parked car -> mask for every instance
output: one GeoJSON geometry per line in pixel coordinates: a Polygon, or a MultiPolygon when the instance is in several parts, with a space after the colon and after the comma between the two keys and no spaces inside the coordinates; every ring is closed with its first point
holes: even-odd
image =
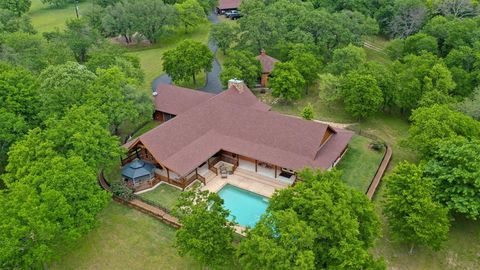
{"type": "Polygon", "coordinates": [[[242,14],[238,11],[234,11],[236,12],[232,12],[229,17],[229,18],[233,20],[238,19],[242,17],[242,14]]]}
{"type": "Polygon", "coordinates": [[[226,18],[229,18],[233,12],[239,12],[236,10],[229,10],[224,13],[224,14],[226,18]]]}

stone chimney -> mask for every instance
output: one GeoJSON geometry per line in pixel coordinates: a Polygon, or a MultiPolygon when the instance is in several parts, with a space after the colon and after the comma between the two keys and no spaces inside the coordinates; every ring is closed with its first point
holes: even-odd
{"type": "Polygon", "coordinates": [[[261,49],[260,54],[262,56],[266,56],[266,51],[263,49],[261,49]]]}
{"type": "Polygon", "coordinates": [[[244,92],[244,88],[245,86],[243,80],[241,80],[234,78],[235,79],[230,79],[228,82],[228,88],[229,90],[232,86],[236,88],[236,89],[239,93],[243,93],[244,92]]]}

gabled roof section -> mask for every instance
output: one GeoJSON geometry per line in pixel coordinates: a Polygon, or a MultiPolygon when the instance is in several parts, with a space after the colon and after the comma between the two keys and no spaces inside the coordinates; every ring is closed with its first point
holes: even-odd
{"type": "Polygon", "coordinates": [[[237,9],[239,8],[242,1],[240,0],[219,0],[218,4],[218,8],[221,9],[237,9]]]}
{"type": "Polygon", "coordinates": [[[262,50],[260,55],[256,56],[256,60],[257,58],[260,62],[262,67],[262,72],[265,73],[271,73],[275,64],[276,63],[280,61],[266,54],[265,50],[262,50]]]}
{"type": "Polygon", "coordinates": [[[205,92],[194,90],[168,84],[159,84],[156,90],[156,95],[154,98],[155,106],[155,110],[165,112],[170,114],[177,115],[211,98],[216,95],[205,92]]]}

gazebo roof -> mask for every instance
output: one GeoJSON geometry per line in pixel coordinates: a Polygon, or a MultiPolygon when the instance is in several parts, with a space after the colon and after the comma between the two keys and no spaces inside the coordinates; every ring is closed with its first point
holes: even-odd
{"type": "Polygon", "coordinates": [[[136,159],[135,160],[129,163],[122,167],[122,175],[127,178],[134,179],[146,176],[151,175],[151,174],[155,168],[154,165],[151,164],[142,160],[136,159]]]}

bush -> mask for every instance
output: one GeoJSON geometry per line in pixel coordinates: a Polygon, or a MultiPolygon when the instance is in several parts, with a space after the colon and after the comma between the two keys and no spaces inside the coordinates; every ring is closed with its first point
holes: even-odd
{"type": "Polygon", "coordinates": [[[371,149],[372,149],[379,152],[383,150],[385,146],[385,143],[380,141],[375,141],[370,144],[371,149]]]}
{"type": "Polygon", "coordinates": [[[128,201],[132,200],[134,196],[133,191],[124,184],[120,182],[113,182],[111,185],[113,195],[119,197],[128,201]]]}

